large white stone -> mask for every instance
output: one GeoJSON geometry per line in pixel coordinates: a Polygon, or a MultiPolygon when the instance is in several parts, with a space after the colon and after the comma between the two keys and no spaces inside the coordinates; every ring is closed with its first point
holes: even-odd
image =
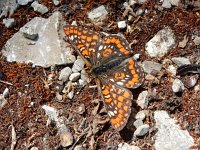
{"type": "Polygon", "coordinates": [[[154,113],[154,117],[156,124],[156,128],[158,128],[158,132],[156,133],[155,148],[157,150],[189,150],[189,147],[195,144],[193,139],[186,130],[181,130],[179,126],[175,120],[169,117],[168,113],[165,111],[155,111],[154,113]]]}
{"type": "Polygon", "coordinates": [[[18,32],[13,35],[13,37],[6,42],[3,52],[3,54],[7,59],[8,61],[12,62],[14,61],[22,63],[33,63],[33,65],[41,66],[44,67],[48,67],[53,65],[70,64],[74,62],[76,57],[71,54],[71,48],[67,47],[66,43],[63,39],[65,35],[64,33],[62,24],[64,24],[64,21],[60,12],[55,12],[54,14],[47,19],[39,17],[36,17],[29,22],[24,26],[21,28],[31,28],[35,30],[38,34],[38,38],[35,40],[28,39],[24,37],[22,32],[18,32]]]}

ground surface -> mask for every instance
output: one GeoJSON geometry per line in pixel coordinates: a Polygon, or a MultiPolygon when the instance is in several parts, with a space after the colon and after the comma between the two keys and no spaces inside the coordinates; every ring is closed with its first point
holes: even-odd
{"type": "MultiPolygon", "coordinates": [[[[0,149],[10,149],[12,137],[11,131],[14,126],[17,137],[16,149],[29,149],[33,146],[37,146],[39,149],[43,149],[45,145],[53,149],[69,149],[60,147],[56,126],[52,123],[47,126],[47,117],[41,106],[45,104],[59,109],[60,115],[66,117],[65,123],[69,126],[77,145],[83,144],[86,149],[93,147],[99,149],[115,149],[118,144],[124,140],[130,143],[130,139],[125,138],[124,133],[119,133],[113,130],[106,118],[108,117],[103,109],[103,104],[100,100],[100,104],[98,107],[98,102],[93,101],[98,98],[97,90],[88,87],[94,83],[92,82],[83,88],[76,88],[77,93],[73,100],[68,100],[60,102],[56,100],[55,95],[56,91],[61,91],[62,87],[57,83],[58,73],[64,66],[57,66],[53,72],[50,68],[46,69],[39,67],[32,68],[31,65],[12,63],[7,62],[2,56],[0,59],[0,79],[13,84],[12,86],[0,82],[0,93],[4,92],[5,88],[9,88],[9,95],[6,95],[7,103],[0,111],[0,149]],[[88,132],[84,131],[88,126],[93,126],[97,128],[96,134],[92,136],[88,136],[88,132]],[[78,108],[81,104],[85,105],[87,111],[82,114],[77,113],[78,108]],[[46,86],[47,79],[51,73],[53,76],[53,80],[51,86],[46,86]],[[34,102],[32,106],[30,102],[34,102]]],[[[159,79],[159,83],[145,81],[144,85],[135,91],[134,98],[136,99],[139,93],[144,89],[152,90],[157,88],[158,95],[149,102],[148,110],[149,114],[145,120],[152,128],[149,134],[142,138],[135,141],[138,146],[144,150],[153,148],[155,130],[153,130],[154,122],[152,115],[155,110],[165,109],[172,117],[176,118],[183,129],[187,129],[197,142],[199,142],[200,130],[199,110],[200,106],[200,93],[194,91],[194,88],[187,89],[181,94],[177,95],[172,92],[171,85],[172,87],[171,78],[164,70],[163,74],[159,79]]],[[[188,2],[184,1],[182,7],[173,7],[169,9],[165,9],[160,11],[155,7],[156,1],[152,1],[138,7],[146,8],[149,12],[143,16],[138,17],[132,24],[135,28],[131,35],[124,30],[123,34],[130,43],[135,39],[139,42],[131,46],[135,53],[141,54],[141,61],[148,60],[152,60],[145,54],[145,43],[149,40],[160,30],[168,26],[174,31],[177,42],[182,41],[185,35],[191,36],[196,31],[200,36],[200,15],[197,16],[198,11],[188,2]]],[[[87,2],[82,1],[78,4],[74,1],[70,1],[67,5],[64,0],[61,6],[56,7],[49,1],[45,0],[43,3],[50,9],[49,13],[41,17],[49,17],[54,10],[60,10],[69,24],[76,19],[78,25],[109,33],[118,33],[117,22],[124,19],[122,16],[123,12],[122,5],[122,1],[117,2],[104,0],[100,2],[91,0],[87,2]],[[109,9],[109,17],[105,21],[103,26],[95,26],[86,18],[86,14],[93,8],[102,4],[107,5],[109,9]],[[70,14],[66,16],[66,12],[70,14]]],[[[36,16],[42,16],[32,10],[32,8],[25,6],[18,9],[12,17],[16,19],[18,25],[13,29],[9,29],[5,28],[0,19],[0,50],[7,40],[24,25],[27,21],[36,16]]],[[[196,63],[198,59],[197,53],[200,51],[200,45],[191,44],[187,44],[184,49],[177,47],[170,52],[165,58],[170,58],[175,56],[188,57],[196,63]]],[[[153,60],[157,62],[162,62],[158,59],[153,60]]],[[[136,111],[141,110],[137,106],[136,111]]],[[[192,43],[190,38],[188,43],[192,43]]],[[[200,84],[200,79],[197,83],[200,84]]]]}

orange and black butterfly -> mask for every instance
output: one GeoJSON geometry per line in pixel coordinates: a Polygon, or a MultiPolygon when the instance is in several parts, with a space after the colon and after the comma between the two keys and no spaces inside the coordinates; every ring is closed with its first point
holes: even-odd
{"type": "Polygon", "coordinates": [[[131,91],[127,88],[133,89],[139,87],[143,83],[144,79],[144,73],[142,69],[135,61],[132,56],[132,51],[129,46],[126,40],[116,35],[112,35],[106,36],[102,39],[99,34],[93,31],[80,27],[69,25],[64,27],[64,30],[68,40],[70,43],[80,55],[91,70],[91,72],[94,76],[101,92],[102,97],[109,116],[111,119],[111,123],[114,128],[119,131],[124,128],[131,112],[131,108],[133,96],[131,91]]]}

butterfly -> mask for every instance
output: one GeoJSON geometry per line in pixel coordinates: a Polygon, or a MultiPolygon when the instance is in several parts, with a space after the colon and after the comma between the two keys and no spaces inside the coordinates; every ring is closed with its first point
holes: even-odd
{"type": "Polygon", "coordinates": [[[144,74],[143,70],[136,62],[132,57],[133,53],[128,44],[126,40],[121,37],[117,35],[109,35],[102,38],[97,32],[84,28],[71,25],[64,26],[64,30],[67,39],[77,52],[82,58],[90,69],[90,72],[94,77],[98,86],[98,88],[104,101],[104,104],[111,121],[112,126],[118,131],[122,130],[126,125],[131,112],[131,108],[133,96],[131,91],[128,89],[133,89],[139,87],[143,83],[144,79],[144,74]]]}

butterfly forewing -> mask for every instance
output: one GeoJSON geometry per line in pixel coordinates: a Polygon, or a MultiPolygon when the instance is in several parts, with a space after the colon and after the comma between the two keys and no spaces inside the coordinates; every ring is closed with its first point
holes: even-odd
{"type": "Polygon", "coordinates": [[[64,27],[65,34],[67,35],[67,38],[69,41],[80,55],[87,61],[91,64],[93,65],[96,60],[96,47],[98,44],[100,40],[100,38],[99,34],[90,30],[85,29],[80,27],[69,25],[64,27]]]}

